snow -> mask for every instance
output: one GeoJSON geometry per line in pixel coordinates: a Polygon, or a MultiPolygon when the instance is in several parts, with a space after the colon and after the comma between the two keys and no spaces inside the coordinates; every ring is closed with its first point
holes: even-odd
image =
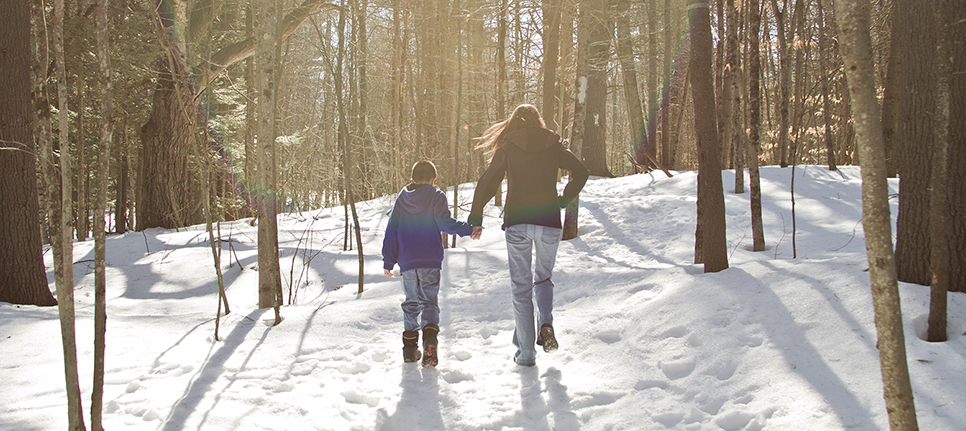
{"type": "MultiPolygon", "coordinates": [[[[748,194],[733,194],[734,173],[724,172],[730,269],[709,275],[693,262],[695,172],[654,173],[612,179],[592,178],[580,196],[580,237],[560,244],[555,274],[555,326],[561,350],[548,354],[539,351],[535,368],[513,365],[512,318],[500,208],[488,206],[482,240],[458,239],[457,247],[446,251],[441,292],[440,366],[432,370],[401,362],[402,281],[382,275],[380,249],[391,196],[359,204],[366,262],[365,293],[357,294],[357,252],[342,250],[342,208],[280,215],[281,266],[286,299],[292,278],[298,304],[282,307],[283,323],[273,327],[274,312],[257,309],[256,230],[245,220],[222,224],[224,275],[232,313],[221,317],[220,342],[214,339],[217,281],[205,227],[128,233],[108,238],[108,322],[104,425],[112,430],[718,430],[887,430],[861,219],[861,174],[855,166],[831,172],[821,166],[796,167],[797,258],[792,259],[791,169],[762,168],[763,215],[768,250],[752,253],[748,194]]],[[[0,430],[56,430],[68,425],[57,309],[0,304],[0,430]]],[[[920,430],[966,430],[966,295],[949,295],[949,342],[924,342],[929,287],[901,283],[901,293],[908,359],[920,430]]],[[[93,241],[74,243],[78,352],[85,409],[89,409],[93,363],[93,241]]],[[[460,219],[465,219],[473,183],[460,186],[460,219]]],[[[48,252],[48,280],[54,280],[48,252]]]]}

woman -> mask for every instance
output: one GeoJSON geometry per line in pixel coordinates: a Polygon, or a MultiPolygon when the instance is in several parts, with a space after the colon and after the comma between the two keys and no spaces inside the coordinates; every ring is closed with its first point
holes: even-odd
{"type": "Polygon", "coordinates": [[[514,332],[513,343],[518,349],[514,357],[515,363],[525,366],[535,366],[536,344],[542,345],[545,352],[553,352],[558,346],[552,324],[553,285],[551,278],[561,234],[560,210],[576,197],[586,182],[589,174],[582,162],[571,152],[562,146],[558,135],[547,128],[537,109],[532,105],[524,104],[517,107],[509,118],[490,127],[481,138],[480,148],[487,148],[491,159],[490,164],[479,180],[468,221],[472,226],[482,226],[484,205],[500,191],[503,178],[507,177],[507,193],[503,227],[506,239],[516,328],[514,332]],[[562,196],[558,196],[556,188],[558,169],[570,170],[570,177],[562,196]],[[535,295],[539,315],[536,321],[540,329],[539,339],[535,333],[533,299],[535,295]],[[531,261],[535,261],[535,268],[531,271],[531,261]]]}

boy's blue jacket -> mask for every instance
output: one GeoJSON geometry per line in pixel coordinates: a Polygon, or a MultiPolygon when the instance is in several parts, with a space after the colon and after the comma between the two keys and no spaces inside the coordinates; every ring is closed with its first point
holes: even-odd
{"type": "Polygon", "coordinates": [[[440,269],[443,256],[443,246],[440,232],[463,236],[472,234],[472,226],[451,217],[445,193],[431,185],[411,183],[401,190],[394,204],[386,230],[382,252],[385,270],[392,270],[397,262],[402,272],[418,268],[431,268],[440,269]]]}

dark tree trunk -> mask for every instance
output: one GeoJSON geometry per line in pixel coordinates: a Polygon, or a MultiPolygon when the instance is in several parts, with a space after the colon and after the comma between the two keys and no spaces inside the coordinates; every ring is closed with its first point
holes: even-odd
{"type": "MultiPolygon", "coordinates": [[[[647,159],[648,144],[640,94],[639,93],[633,42],[631,39],[629,18],[630,8],[630,0],[619,0],[616,21],[617,36],[616,45],[623,78],[624,96],[628,112],[629,127],[637,166],[644,167],[650,164],[647,159]]],[[[636,168],[634,172],[639,172],[641,168],[636,168]]]]}
{"type": "Polygon", "coordinates": [[[924,285],[930,285],[930,249],[929,218],[930,210],[929,184],[931,173],[931,157],[936,140],[937,94],[936,52],[937,40],[935,28],[938,24],[934,16],[934,3],[930,0],[897,0],[896,5],[899,16],[909,21],[908,25],[917,30],[901,36],[909,40],[902,72],[903,88],[898,116],[897,139],[901,160],[899,166],[900,184],[899,207],[897,219],[895,254],[898,280],[924,285]]]}
{"type": "Polygon", "coordinates": [[[832,116],[831,84],[829,54],[831,50],[829,34],[827,33],[834,31],[834,23],[831,27],[827,25],[829,15],[822,5],[823,1],[818,1],[819,23],[819,40],[822,100],[823,104],[822,112],[824,127],[824,139],[828,168],[831,172],[837,170],[835,151],[835,136],[833,127],[832,116]]]}
{"type": "MultiPolygon", "coordinates": [[[[137,231],[155,227],[170,228],[182,227],[201,220],[201,195],[202,180],[192,166],[191,158],[197,150],[195,131],[199,130],[197,105],[194,101],[189,69],[184,62],[184,55],[178,55],[179,49],[170,40],[166,39],[168,48],[157,64],[159,72],[149,120],[141,129],[140,167],[137,184],[137,231]]],[[[163,38],[170,37],[171,28],[163,28],[163,38]]],[[[173,22],[162,18],[161,23],[173,22]]]]}
{"type": "Polygon", "coordinates": [[[749,92],[749,141],[747,157],[749,168],[751,215],[752,220],[753,246],[753,251],[765,251],[765,244],[762,217],[760,176],[759,172],[760,136],[760,109],[761,105],[760,78],[760,56],[759,41],[761,18],[758,0],[749,0],[748,54],[749,92]]]}
{"type": "Polygon", "coordinates": [[[716,108],[712,59],[712,40],[709,5],[701,0],[692,0],[690,8],[691,39],[690,76],[695,113],[695,127],[697,142],[699,163],[698,186],[698,222],[702,229],[701,248],[705,272],[717,272],[728,268],[725,214],[725,205],[721,177],[721,150],[715,115],[716,108]]]}
{"type": "Polygon", "coordinates": [[[588,43],[587,53],[588,65],[584,125],[583,142],[581,151],[583,160],[591,175],[608,177],[612,176],[607,165],[606,126],[607,78],[611,33],[612,26],[607,17],[607,2],[603,0],[583,0],[582,6],[587,7],[588,43]]]}
{"type": "Polygon", "coordinates": [[[949,97],[948,146],[946,172],[947,176],[948,222],[947,237],[949,262],[949,291],[966,292],[966,168],[966,101],[966,9],[959,0],[943,0],[943,15],[945,23],[948,59],[950,59],[948,79],[949,97]]]}
{"type": "Polygon", "coordinates": [[[33,114],[31,110],[30,2],[15,1],[8,4],[0,15],[0,83],[0,145],[0,203],[0,268],[0,302],[46,306],[57,304],[49,289],[42,257],[36,168],[37,160],[33,132],[33,114]]]}
{"type": "Polygon", "coordinates": [[[545,17],[544,58],[543,66],[544,71],[542,115],[548,128],[555,131],[559,130],[560,120],[557,109],[557,74],[562,0],[543,0],[543,9],[545,17]]]}
{"type": "Polygon", "coordinates": [[[730,118],[731,122],[731,147],[734,151],[735,193],[739,194],[744,193],[744,174],[745,156],[742,122],[743,116],[740,85],[741,81],[739,38],[738,39],[739,15],[733,0],[727,0],[727,52],[728,72],[731,76],[730,82],[731,110],[730,118]]]}

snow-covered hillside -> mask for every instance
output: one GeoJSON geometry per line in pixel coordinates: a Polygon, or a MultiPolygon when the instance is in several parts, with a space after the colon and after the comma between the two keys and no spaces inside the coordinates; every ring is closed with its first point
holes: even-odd
{"type": "MultiPolygon", "coordinates": [[[[766,252],[752,252],[748,195],[730,193],[734,173],[724,172],[730,269],[710,275],[692,263],[696,180],[695,172],[656,173],[611,179],[591,178],[581,195],[579,238],[561,243],[555,274],[555,325],[561,350],[538,354],[536,368],[518,367],[511,362],[513,323],[500,209],[489,205],[482,240],[460,238],[443,263],[441,293],[440,365],[433,370],[401,362],[402,281],[382,276],[380,249],[391,196],[359,204],[366,261],[365,293],[357,294],[357,254],[342,251],[342,208],[280,215],[281,266],[287,298],[292,284],[297,304],[282,308],[283,324],[272,327],[273,311],[257,309],[256,230],[244,220],[220,226],[225,245],[222,265],[232,312],[221,319],[222,341],[214,341],[217,282],[205,227],[128,233],[108,238],[108,332],[105,427],[110,430],[718,430],[887,430],[861,221],[861,178],[856,166],[833,172],[818,166],[796,167],[797,259],[792,259],[791,168],[766,167],[762,171],[766,252]]],[[[0,430],[57,430],[66,428],[66,402],[57,308],[0,305],[0,430]]],[[[929,288],[901,283],[909,362],[920,430],[966,430],[966,294],[950,294],[949,342],[924,343],[929,288]]],[[[89,398],[92,366],[93,240],[74,244],[82,389],[89,398]]],[[[460,187],[460,219],[465,219],[473,184],[460,187]]],[[[48,280],[54,280],[48,252],[48,280]]]]}

